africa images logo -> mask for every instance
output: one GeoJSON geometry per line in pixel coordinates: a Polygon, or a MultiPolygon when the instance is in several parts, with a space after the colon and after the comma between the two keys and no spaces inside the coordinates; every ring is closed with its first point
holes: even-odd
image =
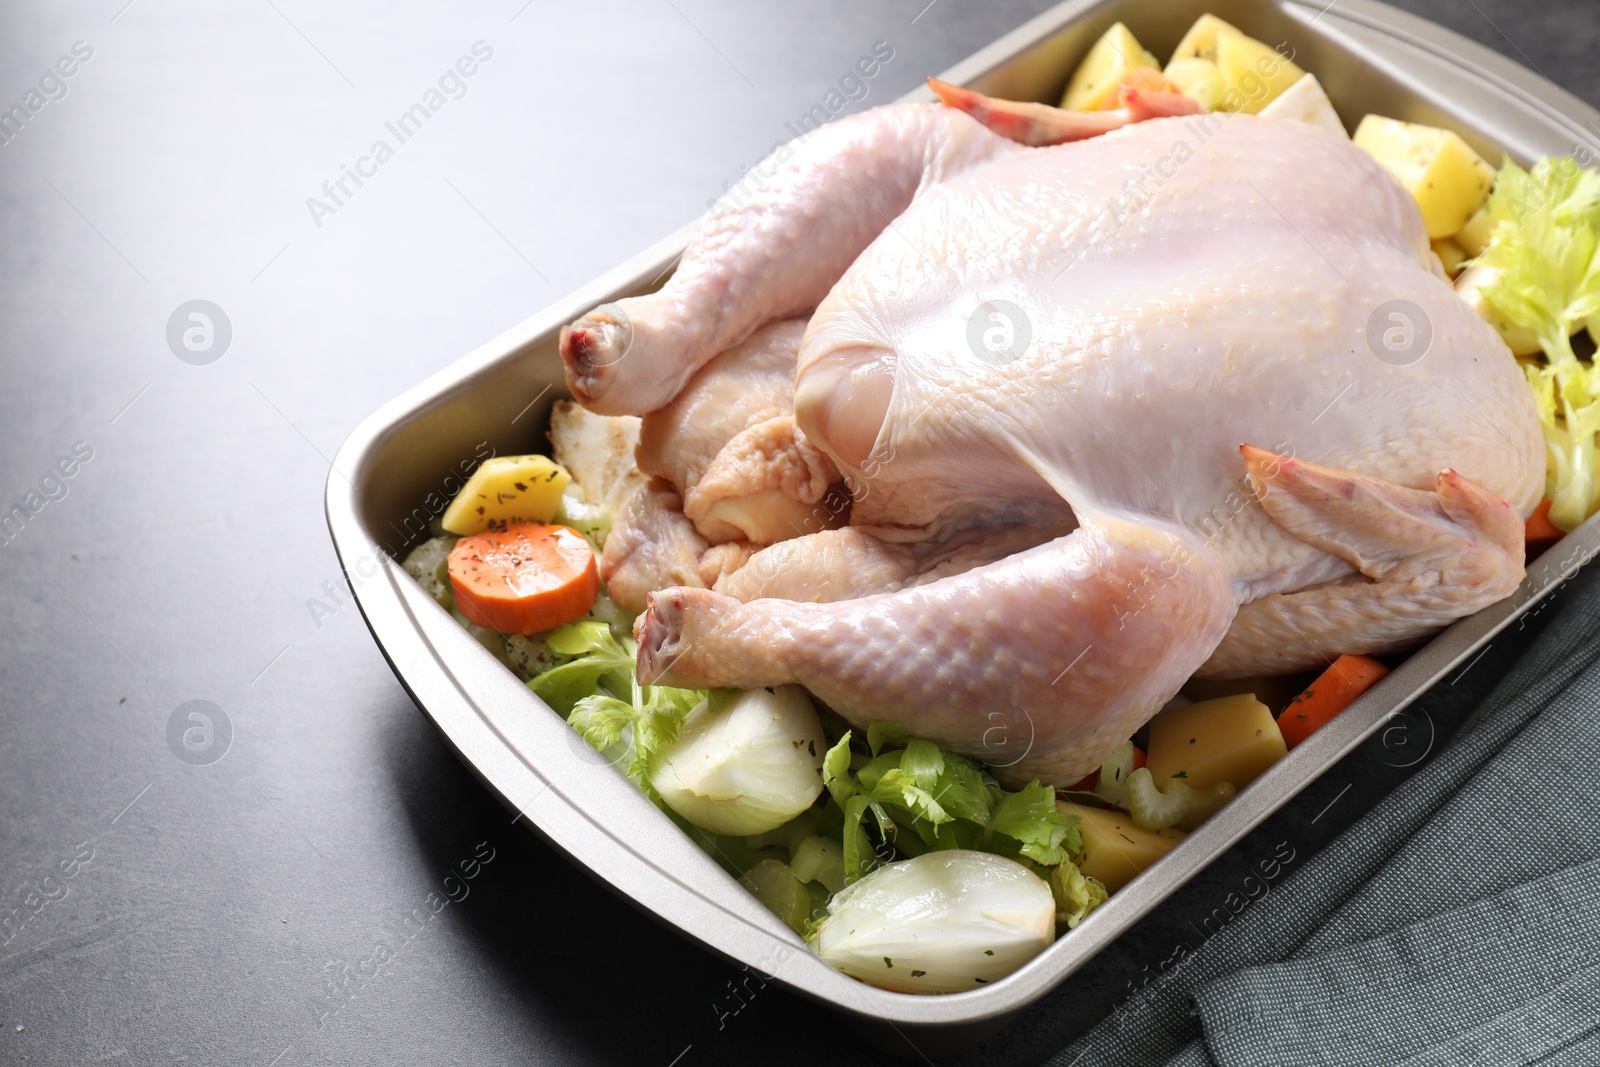
{"type": "Polygon", "coordinates": [[[69,55],[62,55],[37,78],[37,87],[30,87],[19,102],[0,110],[0,147],[5,147],[18,137],[29,123],[35,121],[48,104],[65,99],[69,91],[68,81],[80,71],[80,64],[88,62],[94,56],[94,49],[83,40],[73,42],[69,55]]]}
{"type": "Polygon", "coordinates": [[[166,729],[166,738],[169,749],[181,762],[191,766],[208,766],[221,760],[231,747],[233,732],[231,721],[222,708],[210,701],[197,699],[188,701],[175,708],[169,717],[166,729]]]}

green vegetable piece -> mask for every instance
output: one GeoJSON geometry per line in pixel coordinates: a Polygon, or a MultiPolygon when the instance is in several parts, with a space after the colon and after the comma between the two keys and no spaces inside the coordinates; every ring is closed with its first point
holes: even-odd
{"type": "Polygon", "coordinates": [[[1487,248],[1473,263],[1493,270],[1493,279],[1480,290],[1485,302],[1507,321],[1533,331],[1549,363],[1528,369],[1546,441],[1548,461],[1546,496],[1551,500],[1550,520],[1561,529],[1571,531],[1597,508],[1596,435],[1600,430],[1600,383],[1595,368],[1579,361],[1571,347],[1571,334],[1600,312],[1600,174],[1582,169],[1571,157],[1541,159],[1529,172],[1507,159],[1486,205],[1494,225],[1487,248]]]}
{"type": "Polygon", "coordinates": [[[528,681],[558,666],[570,661],[571,657],[555,652],[548,644],[543,634],[527,635],[514,634],[505,636],[506,652],[512,669],[523,681],[528,681]]]}
{"type": "Polygon", "coordinates": [[[870,724],[867,730],[867,745],[874,758],[887,746],[904,747],[909,739],[903,727],[898,723],[883,721],[870,724]]]}
{"type": "Polygon", "coordinates": [[[1020,854],[1033,862],[1046,866],[1069,863],[1068,852],[1081,850],[1081,837],[1075,817],[1069,824],[1056,805],[1054,790],[1034,780],[1018,792],[1005,797],[996,808],[989,824],[991,830],[1020,842],[1020,854]]]}
{"type": "Polygon", "coordinates": [[[766,858],[747,871],[738,881],[766,907],[798,933],[804,935],[815,904],[813,896],[803,883],[796,878],[788,865],[776,860],[766,858]]]}
{"type": "Polygon", "coordinates": [[[597,622],[610,626],[614,633],[631,634],[634,616],[620,608],[602,588],[583,621],[597,622]]]}
{"type": "Polygon", "coordinates": [[[1123,807],[1126,784],[1134,769],[1134,747],[1131,740],[1123,743],[1102,765],[1094,792],[1104,802],[1115,807],[1123,807]]]}
{"type": "Polygon", "coordinates": [[[604,678],[611,683],[607,688],[615,695],[626,695],[632,687],[635,655],[630,638],[624,646],[606,625],[594,622],[580,622],[556,628],[544,635],[546,644],[557,654],[571,657],[570,661],[539,676],[529,683],[529,688],[559,712],[569,713],[580,699],[593,694],[604,678]]]}
{"type": "Polygon", "coordinates": [[[904,748],[881,752],[853,773],[849,732],[825,755],[824,784],[844,813],[843,847],[846,881],[851,884],[884,858],[871,853],[871,841],[861,824],[869,810],[874,815],[881,840],[905,856],[956,849],[976,849],[1047,865],[1065,860],[1068,850],[1079,847],[1077,828],[1056,808],[1054,791],[1034,781],[1015,794],[1005,790],[969,758],[943,751],[927,740],[905,737],[898,725],[875,731],[880,744],[904,738],[904,748]]]}
{"type": "Polygon", "coordinates": [[[618,638],[607,625],[595,622],[580,622],[557,628],[542,636],[553,653],[572,658],[531,680],[528,687],[558,711],[567,715],[569,723],[616,762],[647,796],[659,801],[649,783],[649,773],[658,752],[673,742],[688,711],[707,697],[704,691],[637,685],[634,670],[635,645],[630,637],[618,638]],[[607,750],[624,741],[628,748],[620,754],[607,750]]]}
{"type": "Polygon", "coordinates": [[[1230,783],[1220,782],[1205,790],[1197,790],[1183,781],[1169,780],[1166,793],[1158,788],[1148,768],[1139,768],[1128,777],[1124,796],[1125,806],[1135,825],[1152,833],[1175,826],[1191,830],[1221,807],[1237,793],[1230,783]]]}
{"type": "Polygon", "coordinates": [[[838,842],[817,836],[812,836],[803,840],[794,851],[790,866],[795,877],[802,882],[819,882],[831,893],[836,893],[846,886],[842,847],[838,842]]]}
{"type": "Polygon", "coordinates": [[[771,860],[787,863],[788,855],[787,850],[775,847],[753,848],[746,839],[717,834],[699,828],[665,806],[661,810],[693,841],[731,875],[737,878],[764,861],[771,860]]]}
{"type": "Polygon", "coordinates": [[[945,759],[938,746],[930,741],[912,738],[908,740],[901,754],[898,769],[915,785],[924,791],[935,789],[945,768],[945,759]]]}
{"type": "Polygon", "coordinates": [[[1056,920],[1070,929],[1076,926],[1092,911],[1107,900],[1109,895],[1103,884],[1096,879],[1082,874],[1075,864],[1067,860],[1050,869],[1048,880],[1056,903],[1056,920]]]}
{"type": "Polygon", "coordinates": [[[747,836],[745,840],[750,847],[758,849],[781,848],[791,856],[805,839],[819,833],[822,820],[817,808],[809,808],[776,829],[759,834],[747,836]]]}
{"type": "Polygon", "coordinates": [[[596,749],[604,752],[625,741],[625,731],[632,725],[636,712],[631,705],[606,694],[593,694],[579,700],[568,717],[568,723],[576,730],[596,749]]]}
{"type": "Polygon", "coordinates": [[[572,528],[585,537],[598,556],[602,549],[613,522],[613,514],[604,504],[591,504],[582,499],[582,490],[573,482],[567,488],[557,506],[552,522],[572,528]]]}

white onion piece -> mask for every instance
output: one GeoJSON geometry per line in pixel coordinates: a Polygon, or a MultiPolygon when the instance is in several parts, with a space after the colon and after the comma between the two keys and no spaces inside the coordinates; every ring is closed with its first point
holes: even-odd
{"type": "Polygon", "coordinates": [[[772,831],[808,808],[822,792],[821,764],[827,747],[818,716],[805,690],[795,685],[739,692],[715,715],[704,701],[689,713],[676,740],[660,753],[650,774],[651,786],[672,809],[696,826],[715,833],[744,836],[772,831]]]}
{"type": "Polygon", "coordinates": [[[832,897],[829,915],[818,926],[815,948],[820,957],[844,973],[881,987],[905,992],[940,993],[967,991],[1010,974],[1051,944],[1055,935],[1055,901],[1047,883],[1014,860],[970,849],[934,852],[881,867],[832,897]]]}

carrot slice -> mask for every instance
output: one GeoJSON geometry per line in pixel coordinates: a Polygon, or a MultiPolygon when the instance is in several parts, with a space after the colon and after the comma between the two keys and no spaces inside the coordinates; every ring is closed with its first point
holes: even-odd
{"type": "Polygon", "coordinates": [[[457,608],[470,622],[507,634],[529,634],[541,632],[579,619],[592,607],[599,590],[598,568],[592,549],[582,536],[568,527],[527,521],[459,540],[448,557],[448,570],[457,608]]]}
{"type": "Polygon", "coordinates": [[[1333,718],[1373,685],[1389,673],[1389,668],[1367,656],[1340,655],[1306,690],[1292,700],[1276,720],[1288,748],[1292,749],[1333,718]]]}
{"type": "Polygon", "coordinates": [[[1526,521],[1525,538],[1525,550],[1530,559],[1546,550],[1565,535],[1564,531],[1554,525],[1548,517],[1552,502],[1547,499],[1540,503],[1526,521]]]}

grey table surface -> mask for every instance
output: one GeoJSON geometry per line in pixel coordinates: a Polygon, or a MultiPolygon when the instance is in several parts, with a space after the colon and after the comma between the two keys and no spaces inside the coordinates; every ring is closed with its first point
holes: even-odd
{"type": "MultiPolygon", "coordinates": [[[[397,684],[351,603],[323,523],[321,495],[329,457],[359,419],[407,386],[692,218],[880,40],[895,50],[857,106],[886,102],[1047,6],[1046,0],[741,3],[711,0],[576,4],[498,0],[468,5],[124,0],[63,4],[10,0],[0,10],[0,106],[38,106],[0,150],[0,504],[31,503],[30,519],[0,536],[0,1062],[291,1065],[362,1063],[864,1063],[882,1060],[815,1007],[771,988],[735,1001],[730,967],[618,901],[509,818],[459,763],[397,684]],[[381,162],[360,162],[385,128],[464,58],[473,57],[427,126],[381,162]],[[220,307],[232,337],[213,336],[207,364],[182,360],[183,304],[204,299],[220,307]],[[219,708],[209,764],[179,759],[192,700],[219,708]],[[335,199],[324,187],[358,164],[367,176],[335,199]]],[[[1409,772],[1527,637],[1513,631],[1467,672],[1339,766],[1024,1019],[964,1061],[1035,1063],[1110,1009],[1177,949],[1202,941],[1218,903],[1263,856],[1299,862],[1409,772]]],[[[1503,52],[1600,105],[1599,22],[1590,1],[1406,0],[1402,5],[1503,52]]]]}

